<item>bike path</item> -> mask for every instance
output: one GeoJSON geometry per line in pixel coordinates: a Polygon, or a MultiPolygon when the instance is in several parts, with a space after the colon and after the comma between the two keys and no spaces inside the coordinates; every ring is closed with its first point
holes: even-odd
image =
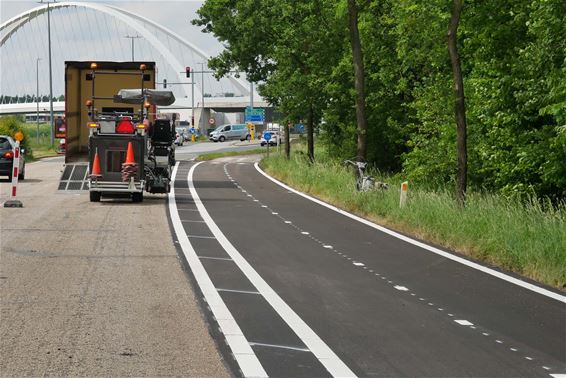
{"type": "MultiPolygon", "coordinates": [[[[357,375],[420,376],[545,376],[564,371],[564,304],[527,291],[396,239],[291,193],[259,175],[251,164],[219,164],[205,163],[195,169],[195,186],[208,212],[232,243],[267,282],[357,375]]],[[[227,294],[228,307],[241,314],[239,321],[245,334],[261,328],[261,304],[227,294]]],[[[218,283],[237,286],[238,269],[209,265],[207,270],[223,278],[216,278],[218,283]]],[[[262,336],[280,341],[293,341],[291,330],[283,326],[270,329],[266,320],[262,336]]],[[[248,283],[240,282],[242,289],[251,289],[248,283]]],[[[309,376],[305,371],[296,370],[296,375],[309,376]]],[[[293,361],[284,364],[287,369],[293,361]]]]}

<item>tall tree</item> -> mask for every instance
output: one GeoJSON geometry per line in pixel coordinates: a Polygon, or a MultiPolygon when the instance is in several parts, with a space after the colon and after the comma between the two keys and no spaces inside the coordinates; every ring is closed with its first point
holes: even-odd
{"type": "Polygon", "coordinates": [[[453,0],[449,27],[448,32],[448,47],[453,75],[454,85],[454,108],[457,127],[457,153],[458,169],[456,181],[456,194],[457,200],[460,206],[464,206],[467,186],[467,133],[466,114],[464,90],[463,78],[461,69],[460,58],[457,45],[457,34],[462,8],[462,0],[453,0]]]}
{"type": "Polygon", "coordinates": [[[357,140],[357,161],[366,161],[367,155],[367,132],[368,126],[365,105],[365,87],[364,66],[362,49],[358,24],[358,6],[355,0],[348,0],[348,22],[349,34],[352,52],[352,56],[354,72],[354,79],[356,94],[356,100],[357,140]]]}

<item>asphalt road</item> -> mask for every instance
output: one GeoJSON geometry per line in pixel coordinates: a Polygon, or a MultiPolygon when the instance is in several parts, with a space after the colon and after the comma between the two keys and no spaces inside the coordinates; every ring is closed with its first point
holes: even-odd
{"type": "Polygon", "coordinates": [[[253,166],[253,158],[232,158],[203,163],[193,168],[194,163],[182,162],[178,168],[174,195],[170,196],[170,216],[194,279],[200,286],[210,320],[223,330],[219,343],[227,343],[236,360],[232,367],[250,375],[289,376],[339,376],[351,374],[360,376],[509,377],[557,377],[566,372],[566,306],[563,300],[552,299],[405,242],[308,200],[277,185],[260,174],[253,166]]]}
{"type": "MultiPolygon", "coordinates": [[[[24,208],[0,208],[0,376],[215,376],[229,376],[229,371],[209,333],[209,329],[180,260],[167,222],[166,209],[167,198],[163,195],[147,195],[143,203],[135,204],[128,200],[104,200],[100,203],[90,203],[88,193],[57,191],[62,165],[62,158],[51,158],[26,166],[26,180],[18,185],[18,198],[23,202],[24,208]]],[[[8,197],[10,184],[3,178],[0,182],[0,203],[8,197]]]]}

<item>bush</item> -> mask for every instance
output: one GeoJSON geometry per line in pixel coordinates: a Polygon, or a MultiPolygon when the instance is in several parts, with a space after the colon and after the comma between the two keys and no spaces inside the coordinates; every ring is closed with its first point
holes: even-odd
{"type": "Polygon", "coordinates": [[[20,142],[20,146],[22,149],[26,149],[27,153],[31,156],[31,152],[29,148],[28,136],[24,130],[23,126],[23,122],[17,117],[13,116],[6,117],[0,117],[0,135],[6,135],[14,138],[14,136],[18,131],[24,133],[24,139],[20,142]]]}

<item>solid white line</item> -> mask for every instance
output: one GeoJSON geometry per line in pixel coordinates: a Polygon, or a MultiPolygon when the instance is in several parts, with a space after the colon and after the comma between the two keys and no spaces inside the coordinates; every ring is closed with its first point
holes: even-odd
{"type": "MultiPolygon", "coordinates": [[[[175,195],[174,186],[172,184],[168,199],[169,201],[169,211],[172,223],[184,255],[203,294],[211,310],[226,338],[226,340],[244,376],[249,377],[268,377],[268,376],[230,312],[217,291],[185,233],[180,219],[175,200],[175,195]],[[243,339],[245,343],[237,343],[243,339]],[[226,324],[230,325],[229,331],[226,324]]],[[[174,182],[179,164],[177,163],[174,168],[172,175],[172,181],[174,182]]]]}
{"type": "Polygon", "coordinates": [[[244,294],[249,294],[260,295],[260,293],[255,291],[251,291],[239,290],[229,289],[217,288],[217,291],[222,292],[226,292],[244,294]]]}
{"type": "Polygon", "coordinates": [[[217,257],[207,256],[198,256],[199,259],[206,259],[217,260],[228,261],[232,261],[232,259],[230,258],[217,257]]]}
{"type": "Polygon", "coordinates": [[[213,236],[194,235],[187,235],[187,237],[192,238],[210,239],[215,239],[215,237],[213,236]]]}
{"type": "Polygon", "coordinates": [[[551,377],[558,378],[566,378],[566,374],[550,374],[551,377]]]}
{"type": "Polygon", "coordinates": [[[261,346],[266,347],[277,348],[306,352],[310,352],[310,350],[306,348],[295,347],[280,345],[268,344],[264,343],[250,342],[251,347],[252,346],[261,346]]]}
{"type": "Polygon", "coordinates": [[[254,165],[257,171],[270,180],[280,186],[292,192],[350,218],[411,244],[472,268],[483,272],[508,282],[561,302],[566,303],[566,296],[559,294],[543,288],[489,268],[436,248],[386,228],[355,215],[294,189],[270,176],[262,170],[257,162],[254,165]]]}
{"type": "Polygon", "coordinates": [[[219,242],[245,275],[273,308],[317,358],[330,374],[336,377],[354,377],[355,375],[347,366],[328,346],[291,308],[265,281],[244,258],[226,237],[219,228],[209,214],[199,197],[193,182],[193,174],[196,167],[201,164],[199,162],[191,167],[187,178],[190,191],[203,219],[207,222],[208,226],[219,242]]]}

